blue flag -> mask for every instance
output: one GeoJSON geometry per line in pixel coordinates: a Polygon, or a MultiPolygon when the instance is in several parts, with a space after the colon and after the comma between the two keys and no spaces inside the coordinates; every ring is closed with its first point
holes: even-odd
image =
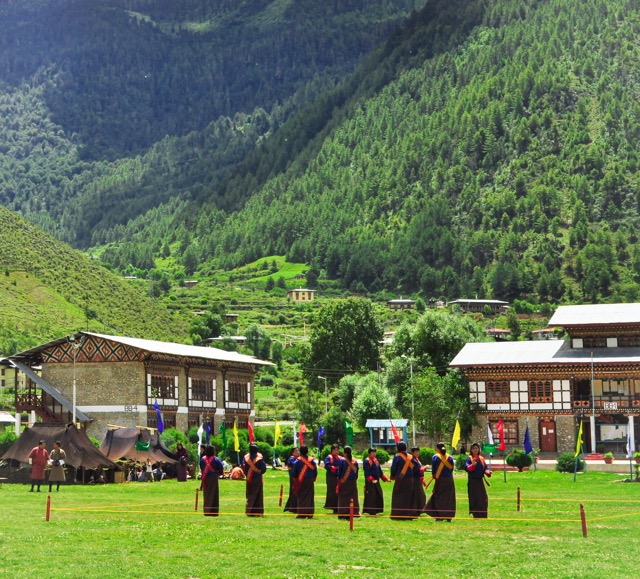
{"type": "Polygon", "coordinates": [[[209,422],[207,422],[206,424],[205,431],[206,435],[205,441],[206,439],[206,444],[210,444],[210,438],[211,426],[209,422]]]}
{"type": "Polygon", "coordinates": [[[523,446],[525,454],[529,454],[529,453],[533,452],[533,449],[530,436],[529,428],[528,424],[527,424],[524,437],[523,446]]]}
{"type": "Polygon", "coordinates": [[[321,424],[318,431],[317,440],[317,444],[319,452],[322,448],[322,437],[324,436],[325,432],[325,431],[321,424]]]}
{"type": "Polygon", "coordinates": [[[157,414],[157,429],[160,434],[164,431],[164,425],[161,411],[157,401],[157,399],[154,403],[154,408],[157,414]]]}

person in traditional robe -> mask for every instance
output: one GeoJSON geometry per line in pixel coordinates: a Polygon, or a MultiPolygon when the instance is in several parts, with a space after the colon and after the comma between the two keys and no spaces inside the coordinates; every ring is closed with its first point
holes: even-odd
{"type": "Polygon", "coordinates": [[[177,480],[180,482],[185,482],[187,479],[187,462],[188,452],[182,443],[177,443],[175,455],[177,456],[176,471],[177,480]]]}
{"type": "Polygon", "coordinates": [[[354,516],[360,517],[357,483],[359,468],[358,461],[352,457],[352,450],[350,446],[344,446],[344,456],[341,458],[338,469],[338,481],[336,490],[338,497],[337,515],[341,519],[350,519],[350,508],[351,500],[353,500],[354,516]]]}
{"type": "Polygon", "coordinates": [[[391,478],[394,482],[392,497],[391,514],[391,519],[406,519],[415,518],[415,514],[413,476],[414,473],[412,455],[408,454],[406,443],[402,442],[397,442],[397,452],[392,461],[391,470],[391,478]]]}
{"type": "Polygon", "coordinates": [[[383,491],[381,487],[381,481],[388,482],[389,480],[383,472],[381,467],[377,459],[377,452],[375,448],[369,448],[368,453],[368,457],[363,462],[363,468],[365,480],[365,488],[363,502],[363,513],[371,515],[375,515],[384,511],[384,498],[383,491]]]}
{"type": "Polygon", "coordinates": [[[340,455],[340,446],[334,443],[331,447],[331,452],[324,460],[324,465],[326,473],[326,495],[325,504],[323,508],[332,510],[335,515],[337,513],[338,499],[336,490],[338,483],[338,470],[341,458],[340,455]]]}
{"type": "Polygon", "coordinates": [[[264,516],[263,476],[267,469],[267,467],[262,455],[258,452],[258,448],[255,443],[251,443],[249,447],[249,452],[244,456],[242,466],[246,476],[246,507],[245,512],[247,516],[264,516]]]}
{"type": "Polygon", "coordinates": [[[424,473],[427,467],[423,466],[419,459],[420,449],[419,447],[412,447],[411,450],[412,459],[413,477],[412,475],[413,482],[414,504],[416,516],[420,516],[424,512],[426,504],[426,494],[424,488],[424,473]]]}
{"type": "Polygon", "coordinates": [[[286,465],[289,475],[289,493],[287,501],[284,508],[284,512],[296,513],[297,499],[295,493],[295,479],[293,470],[295,465],[298,461],[300,454],[300,450],[298,447],[294,447],[291,456],[286,460],[286,465]]]}
{"type": "Polygon", "coordinates": [[[49,473],[49,492],[52,492],[52,487],[55,482],[56,485],[56,492],[58,492],[60,487],[60,483],[66,481],[64,466],[66,459],[66,453],[61,447],[60,441],[54,441],[54,448],[48,457],[51,461],[51,469],[49,473]]]}
{"type": "Polygon", "coordinates": [[[296,461],[293,467],[294,495],[295,495],[297,518],[313,518],[315,511],[315,483],[317,476],[317,465],[315,460],[309,458],[308,453],[308,447],[304,445],[299,448],[299,457],[296,461]]]}
{"type": "Polygon", "coordinates": [[[468,489],[469,513],[475,518],[487,518],[488,514],[488,495],[485,486],[485,477],[491,477],[492,472],[488,467],[484,459],[480,453],[480,445],[475,441],[470,448],[471,454],[467,457],[465,466],[468,477],[468,489]]]}
{"type": "Polygon", "coordinates": [[[215,448],[211,445],[206,445],[204,456],[201,458],[199,466],[202,474],[201,481],[204,499],[203,510],[205,516],[219,516],[219,478],[223,476],[224,472],[223,464],[216,455],[215,448]]]}
{"type": "Polygon", "coordinates": [[[437,451],[432,458],[432,478],[434,482],[434,487],[432,493],[428,499],[425,511],[428,515],[439,521],[445,520],[449,522],[455,517],[456,511],[456,499],[453,472],[455,464],[452,456],[447,453],[445,443],[439,442],[436,447],[437,451]]]}
{"type": "Polygon", "coordinates": [[[38,446],[34,447],[29,453],[28,458],[31,459],[31,488],[29,492],[34,492],[34,486],[37,486],[37,492],[41,492],[40,489],[41,484],[45,481],[45,468],[49,459],[49,454],[45,447],[45,441],[40,439],[38,446]]]}

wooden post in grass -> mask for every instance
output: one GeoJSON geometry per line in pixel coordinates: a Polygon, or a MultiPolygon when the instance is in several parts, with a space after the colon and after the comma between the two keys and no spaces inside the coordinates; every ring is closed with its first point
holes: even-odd
{"type": "Polygon", "coordinates": [[[354,503],[353,499],[350,499],[349,515],[350,527],[350,531],[353,531],[354,527],[354,503]]]}
{"type": "Polygon", "coordinates": [[[517,512],[520,512],[521,508],[521,489],[519,485],[517,488],[517,512]]]}
{"type": "Polygon", "coordinates": [[[580,510],[581,520],[582,527],[583,537],[587,537],[587,529],[586,516],[584,508],[584,506],[581,502],[580,506],[580,510]]]}
{"type": "Polygon", "coordinates": [[[195,499],[195,512],[199,511],[198,510],[199,489],[200,488],[196,488],[195,499]]]}
{"type": "Polygon", "coordinates": [[[283,491],[284,485],[281,484],[280,486],[279,501],[279,507],[282,507],[283,499],[283,491]]]}
{"type": "Polygon", "coordinates": [[[45,519],[47,523],[48,522],[50,521],[51,499],[51,494],[48,494],[47,498],[46,509],[46,515],[45,519]]]}

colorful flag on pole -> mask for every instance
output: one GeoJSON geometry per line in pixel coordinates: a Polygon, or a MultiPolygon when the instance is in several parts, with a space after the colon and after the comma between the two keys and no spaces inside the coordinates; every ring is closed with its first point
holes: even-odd
{"type": "Polygon", "coordinates": [[[346,435],[347,444],[350,446],[354,445],[353,444],[353,433],[354,435],[353,429],[351,425],[348,421],[345,421],[346,435]]]}
{"type": "Polygon", "coordinates": [[[576,442],[576,446],[575,457],[578,457],[581,453],[582,446],[583,442],[583,424],[582,420],[580,420],[580,424],[576,442]]]}
{"type": "Polygon", "coordinates": [[[502,420],[502,419],[497,423],[497,427],[499,438],[500,443],[497,448],[501,451],[505,451],[506,449],[505,439],[504,434],[504,424],[502,420]]]}
{"type": "Polygon", "coordinates": [[[222,436],[222,443],[223,449],[226,454],[227,448],[227,447],[226,426],[224,422],[220,424],[219,430],[222,436]]]}
{"type": "Polygon", "coordinates": [[[456,422],[453,434],[452,441],[451,446],[452,444],[452,450],[454,451],[456,450],[461,437],[461,428],[458,420],[456,420],[456,422]]]}
{"type": "Polygon", "coordinates": [[[524,436],[523,445],[524,450],[525,454],[528,454],[533,452],[533,447],[531,441],[530,433],[528,424],[527,423],[524,436]]]}
{"type": "Polygon", "coordinates": [[[201,454],[202,439],[204,432],[204,428],[203,424],[201,424],[197,432],[198,436],[198,455],[200,458],[201,454]]]}
{"type": "Polygon", "coordinates": [[[627,442],[626,446],[627,454],[627,458],[632,459],[635,452],[635,432],[634,417],[630,414],[627,432],[627,442]]]}
{"type": "Polygon", "coordinates": [[[164,431],[164,426],[162,414],[159,406],[157,400],[154,403],[154,408],[157,414],[157,429],[160,434],[164,431]]]}
{"type": "Polygon", "coordinates": [[[300,425],[299,433],[300,443],[301,446],[304,445],[304,433],[308,430],[304,422],[301,422],[300,425]]]}
{"type": "Polygon", "coordinates": [[[279,421],[275,421],[274,438],[274,447],[277,446],[278,442],[281,438],[282,437],[281,432],[280,426],[278,422],[279,421]]]}
{"type": "Polygon", "coordinates": [[[234,419],[233,431],[234,443],[234,451],[238,453],[240,449],[240,445],[238,435],[237,423],[237,419],[234,419]]]}
{"type": "Polygon", "coordinates": [[[493,445],[495,444],[492,430],[490,425],[488,422],[487,426],[488,432],[488,444],[493,445]]]}
{"type": "Polygon", "coordinates": [[[207,422],[205,428],[205,438],[206,444],[210,444],[211,425],[210,422],[207,422]]]}
{"type": "Polygon", "coordinates": [[[396,427],[393,422],[392,420],[391,422],[390,420],[392,433],[396,444],[398,444],[400,441],[400,437],[396,427]]]}
{"type": "Polygon", "coordinates": [[[294,420],[293,425],[293,446],[296,447],[298,446],[297,439],[296,423],[294,420]]]}
{"type": "Polygon", "coordinates": [[[253,443],[254,441],[254,433],[253,426],[250,420],[247,422],[248,430],[249,443],[253,443]]]}
{"type": "Polygon", "coordinates": [[[319,428],[317,438],[317,443],[318,451],[320,452],[322,448],[322,437],[324,436],[325,432],[325,431],[322,425],[320,425],[319,428]]]}

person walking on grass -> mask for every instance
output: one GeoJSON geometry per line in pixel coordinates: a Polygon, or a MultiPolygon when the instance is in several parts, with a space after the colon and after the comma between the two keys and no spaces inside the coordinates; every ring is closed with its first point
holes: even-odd
{"type": "Polygon", "coordinates": [[[59,492],[60,484],[66,482],[64,466],[66,459],[66,453],[61,447],[60,441],[56,441],[54,444],[54,448],[50,454],[51,465],[51,469],[49,473],[49,492],[52,492],[52,487],[55,482],[56,485],[56,492],[59,492]]]}
{"type": "Polygon", "coordinates": [[[45,482],[45,468],[49,459],[49,454],[45,447],[45,440],[40,440],[37,446],[32,449],[29,454],[28,457],[31,463],[31,488],[29,492],[34,492],[34,486],[37,486],[37,492],[41,492],[39,487],[45,482]]]}

